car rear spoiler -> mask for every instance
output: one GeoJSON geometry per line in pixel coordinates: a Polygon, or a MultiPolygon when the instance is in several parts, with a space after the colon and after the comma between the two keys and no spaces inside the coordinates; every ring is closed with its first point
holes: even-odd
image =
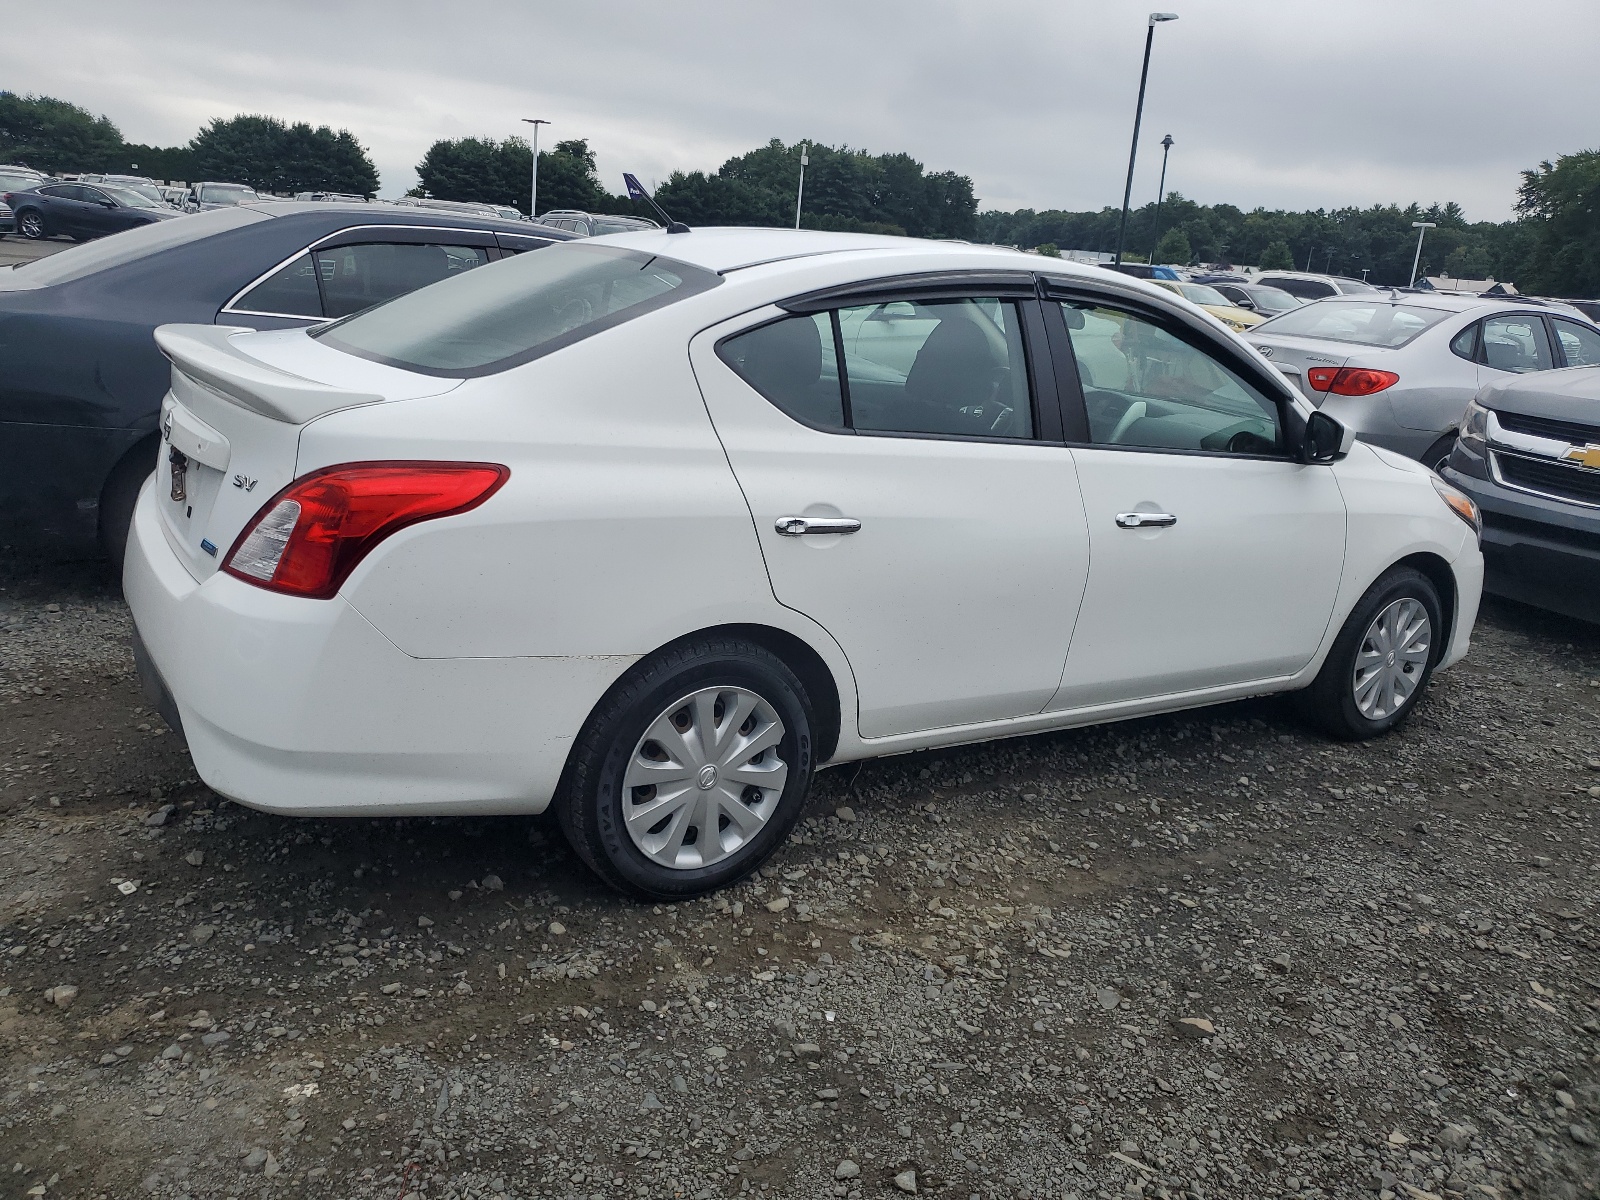
{"type": "Polygon", "coordinates": [[[247,355],[231,343],[232,337],[254,331],[239,327],[192,324],[169,324],[157,328],[154,335],[158,346],[177,372],[224,396],[229,401],[274,420],[299,425],[335,411],[380,402],[386,398],[380,394],[350,391],[285,372],[247,355]]]}

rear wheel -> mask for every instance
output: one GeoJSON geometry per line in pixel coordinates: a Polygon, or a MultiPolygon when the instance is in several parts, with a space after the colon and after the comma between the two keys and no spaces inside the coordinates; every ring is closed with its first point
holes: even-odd
{"type": "Polygon", "coordinates": [[[1364,595],[1346,621],[1314,683],[1300,694],[1301,707],[1309,719],[1333,736],[1347,740],[1364,740],[1386,732],[1403,722],[1419,700],[1442,653],[1443,621],[1437,589],[1426,577],[1414,569],[1401,567],[1384,574],[1364,595]]]}
{"type": "Polygon", "coordinates": [[[126,549],[134,508],[143,483],[155,468],[156,441],[152,440],[137,446],[122,458],[113,469],[102,490],[98,512],[98,538],[101,550],[109,562],[120,573],[126,549]]]}
{"type": "Polygon", "coordinates": [[[735,639],[704,638],[669,649],[641,664],[600,704],[576,742],[556,805],[562,828],[577,853],[605,882],[626,893],[650,899],[679,899],[704,894],[749,874],[775,851],[801,814],[814,766],[812,708],[801,682],[780,658],[762,647],[735,639]]]}
{"type": "Polygon", "coordinates": [[[48,229],[40,212],[34,209],[25,209],[16,216],[16,227],[23,237],[34,240],[41,240],[49,236],[48,229]]]}

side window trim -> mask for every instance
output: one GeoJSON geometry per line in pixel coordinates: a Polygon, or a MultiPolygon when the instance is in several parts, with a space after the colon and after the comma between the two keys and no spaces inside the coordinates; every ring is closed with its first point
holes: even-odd
{"type": "MultiPolygon", "coordinates": [[[[288,255],[238,289],[219,310],[219,314],[236,313],[243,315],[281,316],[284,314],[261,313],[234,307],[256,287],[304,255],[343,244],[356,244],[374,241],[378,234],[385,240],[426,244],[439,240],[433,234],[483,240],[454,243],[492,249],[498,246],[494,235],[488,231],[439,226],[420,226],[380,223],[345,227],[326,234],[288,255]]],[[[319,271],[319,297],[322,292],[319,271]]],[[[297,316],[293,319],[314,320],[297,316]]]]}
{"type": "Polygon", "coordinates": [[[1041,288],[1049,298],[1061,324],[1062,341],[1059,350],[1053,346],[1058,374],[1069,371],[1072,386],[1070,406],[1064,396],[1064,417],[1070,412],[1068,426],[1081,440],[1068,436],[1066,443],[1070,448],[1281,462],[1295,461],[1302,423],[1292,401],[1276,386],[1264,386],[1260,372],[1225,344],[1217,343],[1173,317],[1135,299],[1115,294],[1101,294],[1090,288],[1075,288],[1055,281],[1041,280],[1041,288]],[[1276,455],[1170,447],[1152,447],[1098,443],[1090,440],[1087,408],[1069,331],[1059,310],[1061,302],[1074,300],[1120,309],[1148,321],[1202,353],[1219,360],[1277,406],[1284,442],[1283,450],[1276,455]]]}

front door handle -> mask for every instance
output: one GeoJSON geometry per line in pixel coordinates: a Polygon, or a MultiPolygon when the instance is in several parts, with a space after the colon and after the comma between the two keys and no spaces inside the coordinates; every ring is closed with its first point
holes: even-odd
{"type": "Polygon", "coordinates": [[[847,518],[825,518],[794,516],[784,516],[778,518],[775,523],[776,532],[784,536],[797,537],[801,536],[831,534],[835,535],[855,533],[861,529],[861,521],[847,518]]]}
{"type": "Polygon", "coordinates": [[[1177,516],[1172,514],[1145,512],[1124,512],[1116,515],[1115,522],[1119,528],[1130,529],[1171,527],[1177,523],[1177,516]]]}

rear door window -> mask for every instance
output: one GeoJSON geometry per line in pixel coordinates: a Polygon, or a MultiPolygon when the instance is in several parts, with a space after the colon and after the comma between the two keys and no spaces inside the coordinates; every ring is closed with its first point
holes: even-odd
{"type": "Polygon", "coordinates": [[[814,426],[868,433],[1021,439],[1037,436],[1019,305],[1007,299],[977,297],[951,300],[897,300],[845,307],[832,312],[789,317],[724,340],[717,353],[758,392],[787,414],[814,426]],[[844,370],[840,373],[836,347],[843,347],[844,370]]]}
{"type": "Polygon", "coordinates": [[[490,260],[485,247],[422,243],[383,243],[373,242],[324,248],[314,251],[325,316],[335,318],[350,315],[375,305],[486,264],[490,260]]]}
{"type": "Polygon", "coordinates": [[[324,315],[313,256],[308,253],[302,255],[255,286],[229,308],[234,311],[321,319],[324,315]]]}
{"type": "Polygon", "coordinates": [[[1565,364],[1570,367],[1600,365],[1600,328],[1586,326],[1574,321],[1557,317],[1552,322],[1565,364]]]}
{"type": "Polygon", "coordinates": [[[1517,373],[1525,373],[1552,369],[1554,363],[1543,319],[1536,314],[1502,314],[1483,321],[1481,361],[1490,368],[1517,373]]]}
{"type": "Polygon", "coordinates": [[[1305,280],[1283,277],[1275,277],[1263,276],[1259,281],[1262,285],[1275,287],[1301,299],[1312,300],[1324,298],[1337,294],[1337,289],[1326,283],[1314,280],[1305,280]]]}

